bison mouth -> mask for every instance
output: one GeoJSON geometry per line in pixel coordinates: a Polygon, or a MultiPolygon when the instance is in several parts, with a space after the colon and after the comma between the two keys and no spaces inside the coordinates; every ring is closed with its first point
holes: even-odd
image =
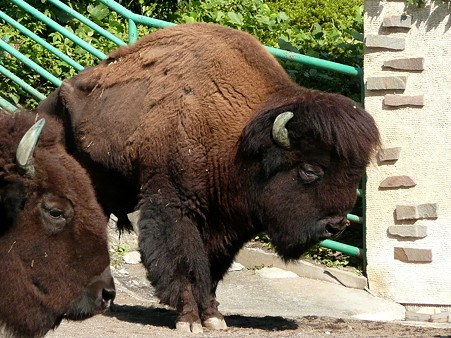
{"type": "Polygon", "coordinates": [[[339,237],[345,229],[350,223],[345,217],[339,216],[333,216],[310,222],[302,226],[295,229],[295,231],[283,232],[278,231],[277,233],[270,231],[271,241],[274,245],[276,253],[285,261],[299,259],[302,254],[307,251],[313,246],[319,242],[326,239],[333,239],[339,237]]]}

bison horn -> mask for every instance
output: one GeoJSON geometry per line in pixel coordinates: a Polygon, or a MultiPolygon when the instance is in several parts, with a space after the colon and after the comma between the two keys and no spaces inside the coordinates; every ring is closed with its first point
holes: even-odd
{"type": "Polygon", "coordinates": [[[18,146],[16,153],[16,161],[18,166],[18,170],[21,175],[31,178],[35,175],[35,169],[33,165],[33,153],[43,127],[45,123],[45,119],[41,119],[33,125],[25,134],[22,138],[18,146]]]}
{"type": "Polygon", "coordinates": [[[276,144],[285,149],[290,149],[291,147],[290,141],[288,136],[288,132],[286,128],[285,127],[286,123],[295,115],[293,113],[288,111],[280,114],[277,116],[273,124],[272,134],[273,138],[276,143],[276,144]]]}

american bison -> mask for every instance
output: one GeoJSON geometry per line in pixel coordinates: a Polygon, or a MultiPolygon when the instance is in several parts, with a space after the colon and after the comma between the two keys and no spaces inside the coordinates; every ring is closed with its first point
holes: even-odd
{"type": "Polygon", "coordinates": [[[113,212],[124,226],[127,221],[126,214],[135,208],[140,210],[139,241],[143,263],[160,299],[177,310],[176,328],[183,331],[200,332],[203,326],[215,329],[227,328],[215,297],[216,288],[243,244],[260,232],[267,231],[277,252],[286,260],[298,258],[309,247],[342,231],[346,224],[346,215],[354,206],[359,180],[379,140],[379,134],[373,118],[348,97],[303,88],[294,83],[275,59],[249,34],[217,25],[196,23],[165,28],[149,35],[132,45],[119,48],[97,66],[86,70],[66,81],[41,104],[39,109],[60,116],[65,127],[67,147],[91,174],[101,204],[107,213],[113,212]]]}
{"type": "Polygon", "coordinates": [[[0,329],[18,336],[41,336],[57,326],[63,318],[76,320],[83,319],[104,311],[115,295],[114,283],[109,268],[106,227],[106,218],[96,199],[88,174],[65,150],[62,140],[63,127],[52,118],[42,119],[35,123],[35,115],[23,112],[10,116],[0,112],[0,301],[0,329]]]}

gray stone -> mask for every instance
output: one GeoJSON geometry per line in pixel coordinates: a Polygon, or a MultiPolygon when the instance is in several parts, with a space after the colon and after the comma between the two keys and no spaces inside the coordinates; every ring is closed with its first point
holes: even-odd
{"type": "Polygon", "coordinates": [[[403,90],[406,88],[407,76],[388,76],[384,77],[369,77],[367,80],[367,90],[403,90]]]}
{"type": "Polygon", "coordinates": [[[368,283],[367,278],[363,276],[353,275],[346,271],[341,270],[333,268],[326,268],[325,271],[328,275],[329,274],[339,281],[340,283],[341,284],[347,287],[355,288],[360,289],[364,289],[368,287],[368,283]]]}
{"type": "Polygon", "coordinates": [[[447,323],[451,317],[451,316],[449,312],[429,313],[423,313],[419,311],[418,312],[412,311],[406,311],[406,320],[414,321],[418,321],[436,323],[447,323]]]}
{"type": "Polygon", "coordinates": [[[375,48],[383,48],[393,50],[404,50],[405,48],[405,39],[403,38],[398,38],[380,35],[367,35],[365,39],[365,45],[366,47],[375,48]]]}
{"type": "Polygon", "coordinates": [[[255,272],[262,277],[267,278],[275,279],[286,278],[299,278],[299,276],[295,273],[294,272],[282,269],[280,268],[273,267],[269,268],[263,268],[255,272]]]}
{"type": "Polygon", "coordinates": [[[423,238],[427,236],[427,226],[423,225],[392,225],[394,226],[389,226],[388,231],[389,234],[394,236],[407,237],[419,238],[423,238]]]}
{"type": "Polygon", "coordinates": [[[379,187],[382,188],[405,188],[414,187],[416,184],[413,178],[409,176],[393,176],[385,179],[380,183],[379,187]]]}
{"type": "Polygon", "coordinates": [[[417,206],[417,210],[419,218],[437,218],[438,216],[438,204],[436,203],[430,203],[428,204],[422,204],[417,206]]]}
{"type": "Polygon", "coordinates": [[[384,17],[382,25],[384,27],[389,27],[406,28],[410,28],[412,23],[412,17],[408,15],[404,14],[400,15],[396,15],[385,17],[384,17]]]}
{"type": "Polygon", "coordinates": [[[394,247],[394,258],[401,261],[405,262],[420,263],[425,263],[432,262],[432,250],[430,249],[411,248],[399,247],[394,247]]]}
{"type": "Polygon", "coordinates": [[[390,161],[395,161],[399,159],[401,150],[401,147],[396,147],[392,148],[389,148],[381,149],[378,153],[377,157],[379,161],[383,162],[390,161]]]}
{"type": "Polygon", "coordinates": [[[411,96],[403,95],[398,95],[388,94],[384,96],[384,100],[383,103],[388,106],[392,106],[396,107],[401,106],[424,106],[424,96],[422,95],[411,96]]]}
{"type": "Polygon", "coordinates": [[[133,251],[128,253],[123,256],[124,262],[128,264],[139,264],[141,261],[141,256],[139,252],[137,251],[133,251]]]}
{"type": "Polygon", "coordinates": [[[418,57],[414,58],[405,58],[388,60],[384,61],[383,66],[386,67],[399,70],[420,71],[424,70],[424,60],[426,60],[422,57],[418,57]]]}
{"type": "Polygon", "coordinates": [[[415,205],[397,205],[396,208],[395,212],[396,216],[396,220],[401,220],[416,219],[420,218],[418,216],[417,206],[415,205]]]}

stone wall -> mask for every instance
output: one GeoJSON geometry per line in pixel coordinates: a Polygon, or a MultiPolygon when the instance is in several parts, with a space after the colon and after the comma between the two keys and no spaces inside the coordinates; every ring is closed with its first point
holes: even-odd
{"type": "Polygon", "coordinates": [[[373,293],[404,304],[451,305],[451,15],[450,1],[427,0],[426,5],[421,8],[407,4],[405,0],[365,0],[365,107],[375,118],[381,131],[383,146],[376,159],[368,170],[366,223],[367,227],[366,241],[368,264],[367,271],[370,289],[373,293]]]}

